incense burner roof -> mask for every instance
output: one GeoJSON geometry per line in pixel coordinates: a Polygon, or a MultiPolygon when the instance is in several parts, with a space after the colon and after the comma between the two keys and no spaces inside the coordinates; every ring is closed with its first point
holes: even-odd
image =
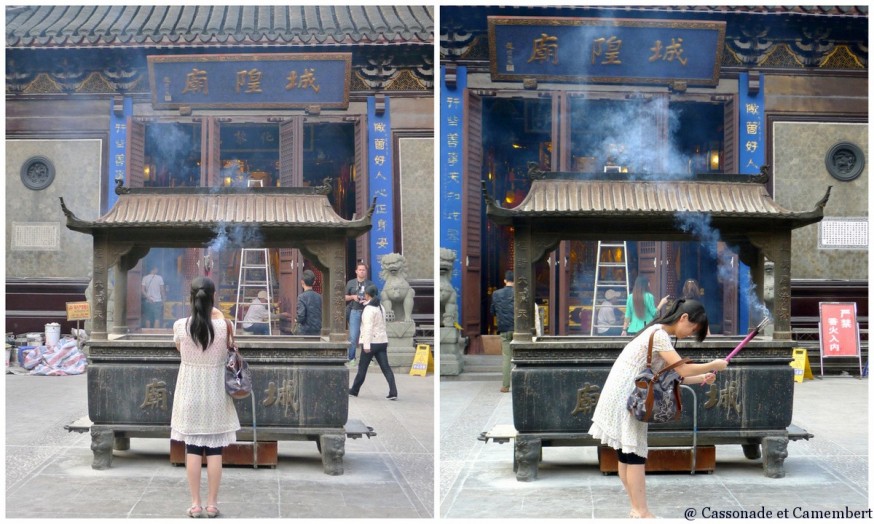
{"type": "Polygon", "coordinates": [[[651,231],[663,231],[666,226],[671,227],[679,215],[706,215],[714,227],[723,227],[737,231],[769,231],[773,229],[792,229],[820,221],[828,194],[809,211],[797,212],[784,208],[771,198],[763,183],[739,182],[737,177],[726,176],[726,181],[698,180],[657,180],[551,179],[534,180],[528,193],[518,206],[511,208],[502,207],[486,193],[487,215],[496,223],[511,224],[522,221],[543,223],[552,220],[561,228],[575,223],[598,222],[598,230],[593,234],[651,231]]]}
{"type": "Polygon", "coordinates": [[[211,238],[229,229],[246,229],[257,230],[257,235],[242,235],[243,242],[250,236],[252,243],[281,241],[285,236],[317,238],[321,235],[357,236],[369,230],[372,206],[367,216],[353,220],[344,219],[335,212],[322,188],[182,188],[178,189],[123,189],[115,205],[104,215],[93,221],[80,220],[70,211],[61,198],[61,206],[67,218],[67,228],[84,233],[104,232],[129,235],[131,240],[138,240],[144,237],[154,240],[164,237],[159,243],[172,243],[174,239],[189,241],[192,237],[211,238]]]}

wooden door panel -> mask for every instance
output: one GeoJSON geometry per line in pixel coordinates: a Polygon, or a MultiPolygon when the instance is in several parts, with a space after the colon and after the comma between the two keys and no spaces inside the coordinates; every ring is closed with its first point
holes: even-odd
{"type": "MultiPolygon", "coordinates": [[[[303,117],[293,117],[290,121],[280,124],[279,135],[280,139],[279,164],[280,187],[299,187],[303,185],[303,117]]],[[[279,299],[283,311],[296,312],[297,295],[301,290],[299,285],[300,275],[303,269],[303,257],[298,249],[279,249],[279,269],[278,273],[279,299]]]]}
{"type": "Polygon", "coordinates": [[[738,270],[739,258],[737,254],[727,248],[725,244],[720,242],[718,245],[718,262],[719,266],[718,273],[723,291],[723,301],[722,334],[727,335],[734,335],[738,334],[738,270]]]}
{"type": "Polygon", "coordinates": [[[481,319],[482,305],[481,295],[482,277],[482,198],[481,187],[482,165],[482,98],[466,90],[464,94],[465,120],[463,159],[463,177],[464,181],[462,211],[462,250],[461,265],[462,279],[461,323],[464,335],[470,339],[469,351],[473,353],[481,352],[481,342],[480,335],[482,331],[481,319]]]}

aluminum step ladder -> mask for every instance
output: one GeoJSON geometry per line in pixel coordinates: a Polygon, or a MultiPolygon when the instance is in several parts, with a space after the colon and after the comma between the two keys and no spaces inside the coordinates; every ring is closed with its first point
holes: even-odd
{"type": "Polygon", "coordinates": [[[267,324],[268,330],[268,335],[272,335],[273,317],[273,304],[271,271],[269,253],[269,249],[242,249],[241,253],[236,304],[236,313],[234,317],[234,328],[236,333],[243,322],[240,318],[239,313],[244,306],[250,305],[253,299],[258,297],[259,292],[265,291],[267,295],[266,309],[268,314],[266,320],[252,321],[253,324],[267,324]]]}
{"type": "MultiPolygon", "coordinates": [[[[618,242],[605,242],[599,241],[598,246],[594,282],[590,336],[595,336],[597,327],[615,327],[615,325],[606,325],[598,324],[598,313],[603,306],[604,294],[608,289],[623,289],[622,297],[627,299],[629,287],[627,255],[627,245],[626,241],[618,242]]],[[[613,307],[620,312],[621,305],[614,304],[613,307]]]]}

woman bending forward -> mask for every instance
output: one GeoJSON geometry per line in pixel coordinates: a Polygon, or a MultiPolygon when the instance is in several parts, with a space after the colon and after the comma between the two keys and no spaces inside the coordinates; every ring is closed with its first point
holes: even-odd
{"type": "MultiPolygon", "coordinates": [[[[612,367],[598,400],[589,434],[617,451],[619,476],[630,499],[632,518],[653,518],[647,506],[645,484],[645,465],[647,454],[647,423],[639,421],[627,410],[627,400],[634,387],[633,379],[643,370],[646,364],[650,334],[655,333],[652,350],[652,369],[656,372],[682,359],[671,344],[671,337],[678,339],[694,336],[700,342],[705,339],[708,331],[708,320],[703,306],[699,301],[679,299],[663,316],[656,319],[627,344],[612,367]]],[[[728,364],[725,360],[717,359],[706,363],[698,364],[687,363],[674,368],[682,377],[685,384],[712,384],[716,378],[714,372],[724,370],[728,364]]]]}

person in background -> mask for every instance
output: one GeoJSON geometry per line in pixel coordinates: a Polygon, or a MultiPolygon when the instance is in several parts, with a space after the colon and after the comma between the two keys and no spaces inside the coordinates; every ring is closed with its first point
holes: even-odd
{"type": "Polygon", "coordinates": [[[684,283],[681,293],[680,298],[688,300],[700,300],[701,295],[699,283],[694,279],[687,279],[684,283]]]}
{"type": "MultiPolygon", "coordinates": [[[[680,299],[701,301],[702,293],[698,282],[694,279],[687,279],[684,283],[681,293],[680,299]]],[[[712,335],[708,327],[707,336],[712,335]]]]}
{"type": "Polygon", "coordinates": [[[214,307],[215,284],[208,277],[198,277],[191,281],[190,298],[192,312],[189,318],[178,319],[173,326],[173,339],[181,360],[174,393],[171,420],[171,439],[186,443],[186,472],[191,498],[191,505],[185,513],[190,517],[201,517],[205,511],[209,518],[218,516],[217,498],[222,474],[222,449],[236,441],[236,432],[241,428],[233,400],[225,391],[225,363],[227,359],[228,338],[233,335],[220,310],[214,307]],[[200,491],[202,459],[205,453],[207,462],[208,493],[206,506],[202,505],[200,491]]]}
{"type": "Polygon", "coordinates": [[[322,324],[322,299],[321,295],[313,290],[316,277],[313,271],[308,269],[303,271],[301,280],[300,281],[303,291],[298,297],[296,315],[296,320],[297,328],[294,334],[303,335],[320,335],[322,324]]]}
{"type": "MultiPolygon", "coordinates": [[[[702,294],[697,280],[693,279],[687,279],[683,284],[680,294],[678,298],[690,300],[701,300],[701,296],[702,294]]],[[[674,298],[670,296],[667,305],[670,307],[674,298]]]]}
{"type": "Polygon", "coordinates": [[[145,319],[146,327],[157,328],[162,327],[164,302],[166,298],[165,293],[165,284],[163,278],[159,275],[157,266],[152,266],[150,273],[142,281],[142,293],[144,300],[143,304],[144,308],[143,314],[145,319]]]}
{"type": "Polygon", "coordinates": [[[613,301],[622,294],[614,289],[608,289],[604,295],[604,299],[599,306],[597,317],[597,333],[602,336],[613,336],[620,335],[621,329],[618,324],[616,309],[613,305],[613,301]]]}
{"type": "MultiPolygon", "coordinates": [[[[627,408],[627,400],[635,386],[634,379],[646,366],[650,338],[652,334],[652,370],[657,373],[666,367],[682,360],[671,342],[671,337],[681,339],[693,336],[700,344],[706,337],[709,324],[704,306],[699,301],[678,299],[665,314],[656,319],[627,344],[616,360],[601,390],[588,433],[603,444],[617,450],[619,476],[631,503],[630,518],[653,518],[646,501],[645,466],[648,448],[647,434],[648,424],[636,419],[627,408]]],[[[722,359],[716,359],[709,362],[697,364],[688,362],[675,368],[685,384],[713,384],[716,378],[715,372],[725,370],[729,362],[722,359]]]]}
{"type": "Polygon", "coordinates": [[[397,389],[393,372],[390,366],[387,353],[388,341],[385,323],[385,311],[379,300],[378,289],[373,283],[365,288],[365,306],[362,313],[360,341],[362,345],[362,351],[358,366],[358,370],[348,395],[357,397],[364,382],[371,360],[375,358],[389,386],[389,391],[386,398],[393,401],[398,399],[397,389]]]}
{"type": "Polygon", "coordinates": [[[253,298],[251,303],[248,308],[244,317],[242,327],[247,331],[256,335],[267,335],[269,332],[269,313],[267,307],[270,307],[267,303],[268,295],[266,291],[262,290],[258,294],[256,298],[253,298]]]}
{"type": "Polygon", "coordinates": [[[361,317],[365,302],[365,290],[368,285],[376,285],[367,278],[368,267],[361,259],[356,266],[356,278],[349,280],[346,285],[344,297],[348,314],[349,330],[349,340],[348,361],[347,365],[351,370],[355,365],[356,350],[360,333],[361,317]]]}
{"type": "Polygon", "coordinates": [[[514,285],[514,271],[507,271],[504,280],[504,287],[493,292],[491,301],[490,312],[497,317],[497,328],[501,341],[503,362],[502,363],[502,386],[500,391],[505,393],[510,391],[510,378],[512,354],[510,346],[513,336],[515,318],[514,285]]]}
{"type": "Polygon", "coordinates": [[[644,276],[641,275],[636,278],[632,292],[628,297],[626,303],[625,318],[621,334],[634,336],[650,322],[654,319],[658,311],[668,301],[668,296],[663,297],[657,306],[655,305],[653,296],[649,289],[649,280],[644,276]]]}

